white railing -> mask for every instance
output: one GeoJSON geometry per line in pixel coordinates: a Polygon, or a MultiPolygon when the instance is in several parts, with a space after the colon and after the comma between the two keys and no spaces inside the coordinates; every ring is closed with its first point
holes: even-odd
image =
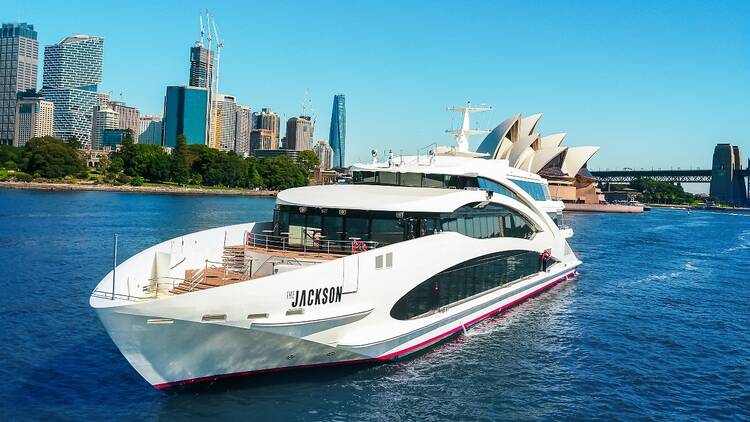
{"type": "Polygon", "coordinates": [[[309,233],[304,231],[301,238],[290,242],[290,237],[286,235],[279,236],[268,233],[254,233],[246,232],[245,237],[245,247],[250,246],[258,248],[264,248],[270,251],[274,250],[304,252],[335,254],[352,254],[366,251],[378,247],[379,242],[375,241],[364,241],[359,238],[353,237],[348,240],[335,240],[325,239],[324,236],[309,233]]]}

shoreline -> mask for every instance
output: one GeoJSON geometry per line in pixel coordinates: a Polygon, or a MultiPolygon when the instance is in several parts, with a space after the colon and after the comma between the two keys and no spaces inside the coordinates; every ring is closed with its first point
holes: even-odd
{"type": "Polygon", "coordinates": [[[159,194],[198,195],[217,195],[240,196],[271,197],[276,197],[277,191],[241,189],[219,188],[215,189],[162,186],[154,186],[108,185],[102,184],[98,185],[73,183],[69,184],[65,183],[16,182],[0,182],[0,189],[38,190],[51,191],[90,191],[136,193],[159,194]]]}

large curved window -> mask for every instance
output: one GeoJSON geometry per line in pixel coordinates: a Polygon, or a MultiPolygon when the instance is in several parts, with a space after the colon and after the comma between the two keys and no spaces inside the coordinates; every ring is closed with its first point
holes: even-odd
{"type": "Polygon", "coordinates": [[[542,263],[539,253],[532,251],[515,250],[491,254],[469,260],[447,269],[431,277],[414,288],[396,302],[390,313],[394,319],[404,320],[426,316],[443,307],[454,305],[464,300],[520,279],[540,272],[542,263]]]}
{"type": "Polygon", "coordinates": [[[466,204],[451,213],[441,213],[324,209],[313,207],[278,205],[274,215],[273,236],[286,238],[283,246],[329,250],[331,243],[344,247],[341,241],[360,240],[372,242],[378,246],[382,246],[429,235],[442,231],[453,231],[478,239],[504,237],[531,238],[537,231],[531,223],[515,211],[502,205],[488,202],[466,204]]]}
{"type": "Polygon", "coordinates": [[[528,193],[531,197],[538,201],[546,201],[551,199],[551,197],[547,186],[541,183],[517,179],[509,179],[516,184],[522,189],[528,193]]]}
{"type": "Polygon", "coordinates": [[[481,239],[500,237],[513,237],[530,239],[536,232],[534,226],[527,220],[515,211],[500,204],[483,202],[466,205],[449,214],[442,215],[441,222],[443,231],[454,231],[470,237],[481,239]]]}

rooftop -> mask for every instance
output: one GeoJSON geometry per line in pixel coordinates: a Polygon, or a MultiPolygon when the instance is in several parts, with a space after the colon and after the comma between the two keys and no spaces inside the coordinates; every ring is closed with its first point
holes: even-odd
{"type": "Polygon", "coordinates": [[[310,186],[285,190],[278,194],[277,199],[278,204],[305,206],[320,208],[351,209],[382,211],[435,212],[451,212],[462,205],[470,202],[483,200],[486,192],[475,190],[459,190],[390,186],[341,184],[333,185],[310,186]]]}

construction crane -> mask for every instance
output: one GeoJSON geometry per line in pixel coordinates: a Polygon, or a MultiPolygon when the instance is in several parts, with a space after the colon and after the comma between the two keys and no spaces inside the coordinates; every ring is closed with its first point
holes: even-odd
{"type": "Polygon", "coordinates": [[[200,15],[199,15],[200,35],[199,47],[204,45],[204,33],[205,33],[204,29],[203,18],[202,14],[200,15]]]}
{"type": "Polygon", "coordinates": [[[213,29],[217,44],[216,47],[217,56],[216,57],[216,74],[215,93],[218,94],[219,92],[220,64],[220,60],[221,50],[224,45],[223,41],[219,36],[216,24],[215,23],[215,19],[211,19],[211,25],[213,29]]]}

